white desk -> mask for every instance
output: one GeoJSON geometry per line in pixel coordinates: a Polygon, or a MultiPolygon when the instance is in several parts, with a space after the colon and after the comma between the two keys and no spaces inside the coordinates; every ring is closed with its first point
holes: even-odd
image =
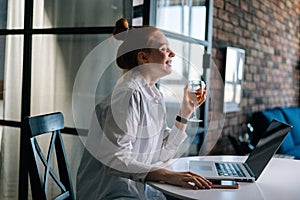
{"type": "MultiPolygon", "coordinates": [[[[300,160],[295,160],[279,158],[272,158],[272,159],[257,181],[253,183],[245,183],[239,182],[239,189],[221,189],[199,190],[193,190],[162,183],[150,182],[148,183],[157,189],[180,199],[195,199],[199,200],[203,199],[210,200],[208,199],[219,200],[233,200],[237,199],[242,200],[293,200],[300,200],[300,160]]],[[[247,157],[235,156],[208,156],[204,157],[189,157],[176,159],[171,161],[167,168],[177,171],[188,171],[189,167],[189,160],[211,160],[234,161],[244,161],[247,157]]]]}

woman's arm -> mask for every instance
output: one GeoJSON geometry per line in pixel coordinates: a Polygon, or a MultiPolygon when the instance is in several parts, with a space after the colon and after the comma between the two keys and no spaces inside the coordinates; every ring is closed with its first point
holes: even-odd
{"type": "MultiPolygon", "coordinates": [[[[187,137],[185,131],[187,126],[186,123],[183,123],[176,120],[172,129],[170,130],[167,129],[164,134],[165,134],[164,139],[163,146],[161,150],[161,152],[160,159],[165,162],[172,158],[176,153],[178,148],[183,141],[187,137]]],[[[194,106],[191,102],[191,100],[188,95],[188,86],[187,84],[184,88],[184,94],[180,109],[178,115],[179,116],[187,120],[190,117],[194,110],[194,106]]],[[[203,104],[206,98],[206,90],[205,88],[204,92],[199,99],[199,101],[197,107],[198,107],[202,104],[203,104]]]]}

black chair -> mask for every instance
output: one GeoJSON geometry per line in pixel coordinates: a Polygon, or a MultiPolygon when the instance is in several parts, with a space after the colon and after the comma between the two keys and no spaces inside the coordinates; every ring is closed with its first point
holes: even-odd
{"type": "Polygon", "coordinates": [[[27,168],[29,173],[32,198],[35,200],[40,200],[53,199],[57,200],[66,199],[74,200],[74,194],[70,174],[60,130],[64,128],[64,121],[63,114],[59,112],[54,113],[38,116],[26,117],[24,121],[26,136],[25,147],[25,154],[27,158],[27,168]],[[48,196],[49,182],[50,182],[58,186],[58,190],[54,197],[48,196]],[[42,152],[41,137],[48,137],[44,139],[50,140],[47,154],[42,152]],[[53,159],[56,155],[56,166],[51,166],[53,159]],[[46,136],[44,135],[49,135],[52,137],[46,136]]]}

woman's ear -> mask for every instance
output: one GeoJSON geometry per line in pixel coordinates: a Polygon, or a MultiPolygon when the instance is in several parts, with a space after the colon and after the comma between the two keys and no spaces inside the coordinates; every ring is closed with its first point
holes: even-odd
{"type": "Polygon", "coordinates": [[[138,63],[139,65],[149,63],[149,54],[147,52],[141,51],[139,53],[138,51],[137,57],[138,63]]]}

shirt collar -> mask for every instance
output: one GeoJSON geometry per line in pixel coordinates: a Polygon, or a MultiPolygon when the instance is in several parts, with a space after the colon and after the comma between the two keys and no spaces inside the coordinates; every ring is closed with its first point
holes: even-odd
{"type": "Polygon", "coordinates": [[[162,95],[160,91],[158,90],[159,91],[159,95],[154,92],[146,81],[143,76],[140,72],[140,71],[134,68],[127,72],[132,74],[128,74],[132,79],[145,94],[146,96],[149,100],[156,99],[161,99],[162,97],[162,95]]]}

